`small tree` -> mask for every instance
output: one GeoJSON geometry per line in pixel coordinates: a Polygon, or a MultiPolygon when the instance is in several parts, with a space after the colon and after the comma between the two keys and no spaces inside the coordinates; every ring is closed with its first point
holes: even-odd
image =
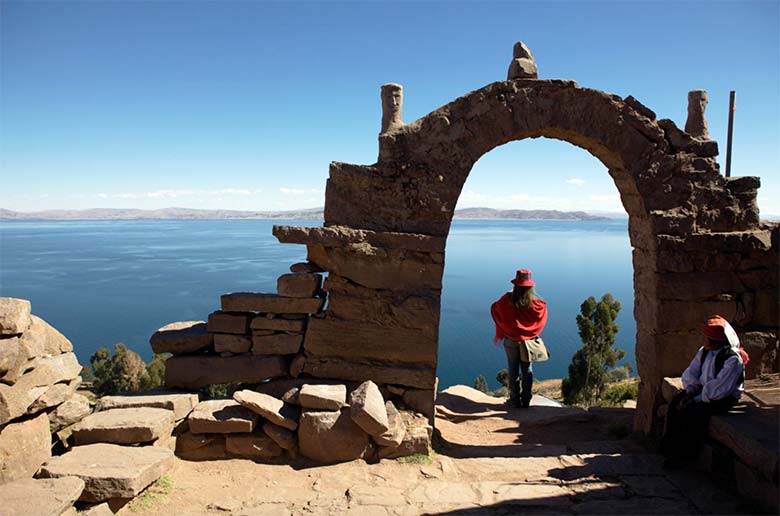
{"type": "Polygon", "coordinates": [[[488,385],[486,379],[483,374],[479,374],[475,380],[474,384],[474,388],[484,393],[488,393],[488,385]]]}
{"type": "Polygon", "coordinates": [[[122,343],[114,345],[114,352],[113,356],[108,348],[99,348],[90,359],[94,375],[94,391],[100,395],[108,395],[126,391],[136,391],[152,389],[162,384],[164,373],[164,360],[168,357],[164,355],[155,355],[147,366],[138,354],[130,350],[122,343]]]}
{"type": "Polygon", "coordinates": [[[574,404],[583,403],[589,405],[597,401],[601,396],[608,379],[608,371],[626,355],[623,350],[613,348],[618,328],[615,322],[621,307],[619,301],[613,299],[612,294],[606,293],[598,302],[591,296],[581,304],[581,314],[577,316],[577,324],[583,347],[574,354],[568,370],[568,376],[563,379],[561,388],[565,404],[574,404]]]}

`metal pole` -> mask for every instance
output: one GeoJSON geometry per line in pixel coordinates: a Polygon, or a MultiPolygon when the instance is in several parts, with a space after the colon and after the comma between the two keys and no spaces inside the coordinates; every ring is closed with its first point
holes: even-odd
{"type": "Polygon", "coordinates": [[[725,177],[731,177],[731,159],[732,149],[733,127],[733,122],[735,109],[735,91],[730,91],[729,110],[728,130],[727,141],[726,166],[725,177]]]}

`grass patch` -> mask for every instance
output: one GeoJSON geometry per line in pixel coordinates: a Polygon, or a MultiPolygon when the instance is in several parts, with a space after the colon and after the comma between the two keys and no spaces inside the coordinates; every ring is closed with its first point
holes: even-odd
{"type": "Polygon", "coordinates": [[[400,463],[405,464],[425,465],[433,463],[433,456],[435,452],[432,451],[428,454],[419,453],[408,456],[400,457],[396,460],[400,463]]]}
{"type": "Polygon", "coordinates": [[[132,512],[137,512],[143,510],[148,510],[156,505],[167,503],[167,495],[173,490],[174,484],[172,479],[168,475],[164,475],[151,485],[138,496],[129,503],[129,507],[132,512]]]}

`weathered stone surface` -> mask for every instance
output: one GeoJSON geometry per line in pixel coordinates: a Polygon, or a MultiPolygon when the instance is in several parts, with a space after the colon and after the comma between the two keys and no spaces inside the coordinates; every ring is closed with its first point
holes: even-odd
{"type": "Polygon", "coordinates": [[[376,384],[369,380],[360,385],[349,394],[350,406],[352,419],[367,433],[372,436],[382,435],[389,430],[388,416],[384,400],[376,384]]]}
{"type": "Polygon", "coordinates": [[[81,378],[79,377],[69,382],[59,383],[48,387],[46,391],[32,403],[28,409],[27,413],[32,414],[61,404],[72,397],[75,393],[77,388],[81,385],[81,378]]]}
{"type": "Polygon", "coordinates": [[[147,443],[171,435],[174,424],[174,416],[173,411],[161,408],[145,407],[134,407],[130,408],[118,408],[94,413],[86,417],[74,427],[72,435],[75,445],[84,445],[103,442],[105,443],[128,444],[147,443]]]}
{"type": "Polygon", "coordinates": [[[349,408],[343,408],[338,411],[320,411],[304,410],[301,416],[298,432],[299,449],[302,455],[321,463],[333,463],[353,460],[362,457],[368,446],[369,442],[368,435],[352,421],[349,408]]]}
{"type": "Polygon", "coordinates": [[[31,323],[31,304],[28,300],[5,297],[0,297],[0,335],[16,335],[21,334],[29,328],[31,323]]]}
{"type": "MultiPolygon", "coordinates": [[[[352,244],[358,244],[367,243],[375,247],[437,253],[444,252],[446,240],[442,238],[419,234],[392,232],[379,232],[343,226],[313,227],[277,226],[273,227],[273,235],[282,243],[305,244],[305,245],[318,244],[327,247],[342,247],[352,244]]],[[[316,267],[316,263],[308,263],[316,267]]]]}
{"type": "Polygon", "coordinates": [[[431,367],[419,367],[411,366],[405,367],[358,360],[348,360],[337,357],[323,357],[307,354],[303,372],[315,378],[322,378],[361,381],[370,379],[378,383],[389,383],[424,389],[433,389],[436,379],[435,370],[431,367]]]}
{"type": "Polygon", "coordinates": [[[253,335],[252,340],[252,353],[256,355],[290,355],[297,354],[302,346],[304,337],[302,333],[296,334],[279,333],[272,335],[253,335]]]}
{"type": "MultiPolygon", "coordinates": [[[[414,328],[436,339],[439,317],[439,306],[437,301],[430,297],[403,295],[394,295],[386,291],[380,291],[369,289],[362,289],[366,292],[357,293],[355,288],[350,288],[348,293],[334,289],[329,291],[328,314],[335,319],[363,322],[386,327],[414,328]]],[[[335,281],[331,283],[331,278],[339,276],[330,276],[326,282],[326,288],[335,286],[335,281]]]]}
{"type": "Polygon", "coordinates": [[[282,449],[276,442],[266,435],[260,434],[253,434],[243,435],[240,434],[236,435],[226,435],[226,449],[228,453],[234,456],[251,459],[270,459],[282,455],[282,449]]]}
{"type": "Polygon", "coordinates": [[[214,460],[219,460],[228,458],[225,435],[230,434],[193,434],[190,432],[186,432],[177,437],[176,446],[176,455],[182,459],[195,461],[214,460]]]}
{"type": "Polygon", "coordinates": [[[707,92],[704,90],[693,90],[688,93],[688,114],[685,126],[685,131],[695,138],[706,139],[710,139],[707,123],[705,116],[705,112],[708,102],[707,92]]]}
{"type": "Polygon", "coordinates": [[[247,335],[223,334],[215,333],[213,335],[215,352],[220,353],[226,352],[235,353],[244,353],[249,351],[252,346],[252,338],[247,335]]]}
{"type": "Polygon", "coordinates": [[[298,298],[311,298],[318,294],[321,290],[322,282],[322,274],[291,273],[280,276],[277,281],[277,291],[280,296],[298,298]]]}
{"type": "Polygon", "coordinates": [[[19,479],[32,477],[39,467],[51,457],[51,436],[49,432],[49,420],[47,414],[42,414],[34,418],[20,422],[8,424],[0,429],[0,485],[19,479]]]}
{"type": "Polygon", "coordinates": [[[512,60],[509,67],[507,75],[507,80],[524,79],[536,79],[538,76],[538,69],[536,64],[532,59],[524,58],[518,58],[512,60]]]}
{"type": "Polygon", "coordinates": [[[215,311],[209,315],[207,327],[209,333],[248,334],[250,322],[253,316],[247,313],[231,313],[227,311],[215,311]]]}
{"type": "Polygon", "coordinates": [[[318,313],[323,307],[325,300],[317,298],[301,298],[283,297],[275,294],[253,293],[232,293],[221,296],[222,311],[250,312],[259,312],[279,314],[287,313],[298,314],[318,313]]]}
{"type": "Polygon", "coordinates": [[[172,388],[197,389],[208,385],[232,382],[245,383],[259,383],[267,379],[287,376],[289,369],[290,358],[278,356],[260,356],[243,355],[231,357],[189,356],[170,357],[166,362],[165,383],[167,387],[172,388]]]}
{"type": "Polygon", "coordinates": [[[269,318],[262,316],[258,316],[253,319],[251,323],[251,328],[254,332],[258,330],[269,330],[289,332],[303,332],[305,327],[306,321],[305,319],[301,319],[293,320],[281,318],[269,318]]]}
{"type": "Polygon", "coordinates": [[[286,403],[281,400],[269,395],[249,390],[243,390],[233,393],[234,400],[242,406],[276,424],[290,430],[294,430],[298,427],[299,411],[296,406],[286,403]]]}
{"type": "Polygon", "coordinates": [[[401,411],[400,416],[404,424],[406,431],[400,445],[387,447],[380,447],[378,454],[379,458],[395,458],[417,454],[429,454],[431,443],[432,428],[425,417],[409,411],[401,411]]]}
{"type": "Polygon", "coordinates": [[[213,343],[212,337],[207,330],[207,324],[203,321],[184,321],[171,323],[160,328],[150,337],[150,343],[152,348],[155,353],[170,353],[175,355],[193,353],[211,348],[213,343]]]}
{"type": "Polygon", "coordinates": [[[406,433],[406,426],[399,412],[391,400],[385,403],[385,409],[387,414],[388,424],[388,430],[382,434],[373,436],[374,441],[380,446],[394,448],[398,447],[402,443],[406,433]]]}
{"type": "Polygon", "coordinates": [[[306,358],[304,352],[299,352],[292,360],[290,364],[289,375],[293,378],[298,378],[302,374],[304,367],[306,358]]]}
{"type": "Polygon", "coordinates": [[[407,363],[425,365],[436,365],[438,341],[430,335],[417,330],[394,327],[386,327],[340,320],[315,318],[310,321],[305,340],[305,348],[307,352],[316,355],[379,360],[394,363],[407,363]]]}
{"type": "Polygon", "coordinates": [[[81,479],[74,477],[64,477],[55,479],[37,479],[27,478],[14,481],[0,486],[0,499],[2,503],[0,507],[0,516],[59,516],[72,507],[84,489],[85,485],[81,479]]]}
{"type": "Polygon", "coordinates": [[[749,418],[741,414],[727,414],[714,416],[709,420],[708,433],[711,438],[719,442],[731,450],[738,459],[762,475],[766,479],[776,478],[780,467],[780,444],[777,438],[776,418],[776,407],[774,417],[757,418],[753,417],[749,418]]]}
{"type": "Polygon", "coordinates": [[[259,419],[258,415],[231,399],[229,400],[209,400],[201,402],[194,408],[188,419],[191,432],[196,434],[219,433],[251,433],[257,425],[259,419]]]}
{"type": "Polygon", "coordinates": [[[57,330],[42,319],[32,314],[30,327],[20,338],[23,344],[28,349],[28,358],[41,357],[49,355],[57,355],[73,351],[73,345],[66,337],[57,330]]]}
{"type": "Polygon", "coordinates": [[[161,408],[173,411],[174,419],[177,421],[181,420],[189,414],[199,402],[198,394],[192,393],[171,392],[161,391],[151,391],[142,393],[110,396],[106,396],[97,400],[96,410],[100,411],[120,408],[145,407],[161,408]]]}
{"type": "Polygon", "coordinates": [[[298,396],[299,403],[302,407],[310,409],[329,410],[338,410],[346,405],[347,390],[345,385],[330,385],[304,384],[300,389],[298,396]]]}
{"type": "Polygon", "coordinates": [[[436,394],[437,390],[435,386],[433,389],[428,390],[410,389],[406,389],[402,395],[402,400],[407,407],[428,417],[429,420],[432,424],[435,414],[436,394]]]}
{"type": "Polygon", "coordinates": [[[79,499],[86,502],[100,502],[115,498],[133,498],[168,471],[173,466],[174,456],[170,450],[151,446],[139,447],[129,447],[103,443],[76,447],[64,455],[52,458],[41,469],[40,478],[56,478],[74,476],[82,479],[86,486],[79,499]]]}
{"type": "Polygon", "coordinates": [[[78,516],[113,516],[114,513],[111,509],[108,502],[104,502],[104,503],[92,505],[79,512],[78,511],[78,516]]]}
{"type": "Polygon", "coordinates": [[[297,449],[297,437],[295,432],[266,420],[263,423],[262,428],[263,432],[277,444],[281,448],[286,450],[297,449]]]}
{"type": "Polygon", "coordinates": [[[664,377],[661,386],[661,391],[664,399],[669,403],[677,394],[683,390],[681,378],[677,377],[664,377]]]}
{"type": "Polygon", "coordinates": [[[298,262],[290,266],[290,271],[294,273],[316,273],[325,272],[315,264],[308,262],[298,262]]]}
{"type": "Polygon", "coordinates": [[[0,380],[9,383],[13,383],[23,372],[22,368],[27,361],[26,353],[20,342],[20,339],[16,336],[4,336],[0,341],[0,380]]]}
{"type": "Polygon", "coordinates": [[[77,393],[56,408],[56,410],[50,413],[50,428],[53,432],[78,422],[89,414],[91,410],[88,398],[77,393]]]}

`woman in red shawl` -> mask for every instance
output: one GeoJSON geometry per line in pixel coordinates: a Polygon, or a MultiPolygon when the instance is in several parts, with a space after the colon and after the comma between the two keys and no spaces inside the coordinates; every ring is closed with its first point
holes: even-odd
{"type": "Polygon", "coordinates": [[[529,407],[532,396],[533,373],[526,346],[524,341],[537,337],[541,334],[547,320],[547,307],[546,302],[535,296],[534,288],[535,284],[530,270],[523,269],[516,272],[516,276],[511,282],[514,286],[513,290],[504,294],[500,299],[491,305],[491,314],[496,325],[495,344],[502,343],[507,356],[509,403],[515,407],[529,407]],[[518,382],[519,373],[522,373],[522,390],[518,382]]]}

